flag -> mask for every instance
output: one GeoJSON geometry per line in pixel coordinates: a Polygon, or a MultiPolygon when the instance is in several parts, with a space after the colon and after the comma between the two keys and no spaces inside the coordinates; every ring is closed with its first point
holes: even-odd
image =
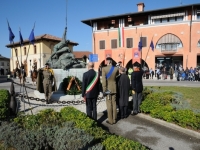
{"type": "Polygon", "coordinates": [[[154,50],[154,46],[153,41],[151,41],[150,46],[152,50],[153,52],[154,50]]]}
{"type": "Polygon", "coordinates": [[[118,28],[118,37],[119,39],[118,38],[119,42],[119,47],[124,47],[124,29],[125,28],[122,27],[118,28]]]}
{"type": "Polygon", "coordinates": [[[34,46],[35,39],[34,34],[34,28],[33,28],[30,34],[29,38],[30,44],[31,42],[34,46]]]}
{"type": "Polygon", "coordinates": [[[142,37],[140,37],[140,40],[138,44],[138,50],[141,51],[142,49],[142,37]]]}
{"type": "Polygon", "coordinates": [[[23,46],[23,38],[21,34],[21,31],[19,31],[20,44],[20,46],[23,46]]]}
{"type": "Polygon", "coordinates": [[[7,20],[8,25],[9,35],[9,39],[10,43],[14,41],[12,40],[16,37],[15,36],[12,31],[10,27],[9,22],[7,20]]]}

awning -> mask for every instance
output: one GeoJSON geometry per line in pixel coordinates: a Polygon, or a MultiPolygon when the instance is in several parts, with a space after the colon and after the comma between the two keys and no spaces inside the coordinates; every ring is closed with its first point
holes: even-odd
{"type": "Polygon", "coordinates": [[[179,16],[184,16],[185,14],[185,12],[175,12],[173,13],[168,13],[164,14],[156,15],[151,16],[151,19],[155,19],[164,18],[174,17],[179,16]]]}
{"type": "Polygon", "coordinates": [[[157,44],[170,43],[181,43],[181,41],[178,37],[173,34],[167,34],[163,36],[159,39],[159,40],[157,44]]]}

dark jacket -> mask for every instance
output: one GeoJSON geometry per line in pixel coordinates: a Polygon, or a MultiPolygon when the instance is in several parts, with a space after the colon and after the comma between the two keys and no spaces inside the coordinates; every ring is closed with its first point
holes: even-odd
{"type": "Polygon", "coordinates": [[[84,93],[86,93],[86,89],[89,84],[91,83],[94,78],[96,74],[96,72],[92,69],[89,70],[83,74],[82,87],[82,97],[85,97],[86,95],[86,98],[97,98],[99,94],[100,90],[100,79],[98,75],[98,80],[94,87],[93,87],[91,91],[86,94],[84,93]]]}
{"type": "Polygon", "coordinates": [[[143,90],[143,84],[142,80],[143,72],[142,70],[138,71],[134,71],[131,75],[131,82],[132,90],[134,90],[136,92],[142,92],[143,90]]]}
{"type": "Polygon", "coordinates": [[[130,85],[130,80],[128,76],[129,75],[123,74],[120,76],[120,78],[118,82],[119,96],[119,105],[122,106],[128,106],[129,95],[130,85]]]}

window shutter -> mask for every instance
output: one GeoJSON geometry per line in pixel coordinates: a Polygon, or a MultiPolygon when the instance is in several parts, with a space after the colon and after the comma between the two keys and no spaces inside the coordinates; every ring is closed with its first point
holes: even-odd
{"type": "Polygon", "coordinates": [[[111,47],[112,49],[117,48],[117,39],[112,39],[111,42],[111,47]]]}
{"type": "Polygon", "coordinates": [[[127,48],[132,48],[133,46],[133,38],[127,38],[126,40],[127,48]]]}
{"type": "Polygon", "coordinates": [[[105,40],[101,40],[103,41],[100,41],[100,49],[105,49],[105,40]]]}
{"type": "Polygon", "coordinates": [[[142,39],[142,47],[146,47],[147,45],[147,38],[145,37],[141,37],[142,39]]]}

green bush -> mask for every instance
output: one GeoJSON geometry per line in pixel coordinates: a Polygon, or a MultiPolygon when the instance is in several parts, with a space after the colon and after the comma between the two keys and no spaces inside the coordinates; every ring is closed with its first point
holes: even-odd
{"type": "Polygon", "coordinates": [[[150,114],[153,117],[157,118],[162,119],[169,122],[173,122],[183,127],[188,127],[193,129],[198,130],[200,129],[200,114],[196,114],[192,111],[188,109],[186,110],[176,110],[177,107],[173,107],[175,102],[178,106],[178,102],[180,102],[180,97],[178,97],[179,99],[177,100],[177,93],[176,93],[169,91],[161,91],[148,92],[148,89],[145,89],[146,93],[147,93],[145,98],[140,107],[140,108],[142,112],[150,114]]]}
{"type": "Polygon", "coordinates": [[[110,134],[109,132],[104,130],[98,126],[97,122],[87,117],[85,113],[79,111],[72,107],[64,107],[60,112],[56,112],[52,109],[48,109],[41,111],[35,115],[21,115],[14,119],[14,122],[0,125],[0,139],[3,143],[3,147],[7,148],[11,147],[19,150],[25,147],[30,150],[34,149],[58,149],[62,150],[69,149],[87,149],[92,150],[115,149],[147,149],[146,147],[137,142],[132,141],[124,138],[120,136],[110,134]]]}
{"type": "Polygon", "coordinates": [[[187,127],[188,126],[193,128],[191,129],[200,129],[200,122],[199,117],[200,115],[196,115],[193,111],[189,110],[177,110],[173,117],[174,118],[174,122],[183,127],[187,127]]]}
{"type": "Polygon", "coordinates": [[[0,91],[0,119],[4,119],[8,117],[10,112],[9,107],[10,98],[10,94],[8,90],[2,89],[0,91]]]}

